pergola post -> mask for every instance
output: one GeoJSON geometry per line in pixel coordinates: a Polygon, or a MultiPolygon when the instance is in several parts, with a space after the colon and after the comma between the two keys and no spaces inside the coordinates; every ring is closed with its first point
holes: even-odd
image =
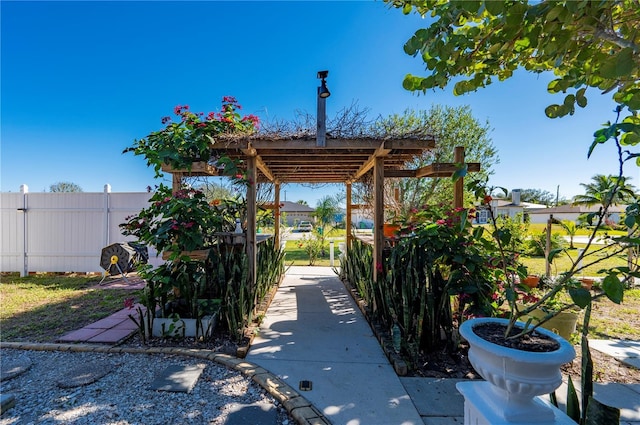
{"type": "Polygon", "coordinates": [[[373,181],[374,199],[374,231],[373,238],[374,242],[373,247],[373,279],[376,283],[378,272],[378,265],[382,265],[384,241],[384,157],[376,156],[374,162],[373,173],[374,177],[373,181]]]}
{"type": "Polygon", "coordinates": [[[346,233],[346,247],[348,251],[351,246],[352,240],[352,236],[351,232],[352,226],[352,183],[347,181],[346,186],[346,215],[345,219],[346,233]]]}
{"type": "Polygon", "coordinates": [[[280,183],[274,183],[274,234],[275,248],[279,250],[280,242],[280,183]]]}
{"type": "MultiPolygon", "coordinates": [[[[464,201],[464,178],[461,177],[455,181],[454,186],[454,208],[462,208],[464,201]]],[[[454,163],[458,166],[465,164],[465,154],[464,147],[459,146],[454,148],[454,163]]]]}
{"type": "Polygon", "coordinates": [[[182,184],[182,180],[183,174],[178,172],[174,172],[172,175],[172,194],[175,195],[181,188],[182,184]]]}
{"type": "Polygon", "coordinates": [[[246,198],[247,206],[246,252],[248,257],[248,263],[250,279],[250,284],[253,292],[256,286],[257,256],[256,224],[257,188],[257,161],[255,156],[249,156],[247,159],[247,175],[248,181],[246,198]]]}

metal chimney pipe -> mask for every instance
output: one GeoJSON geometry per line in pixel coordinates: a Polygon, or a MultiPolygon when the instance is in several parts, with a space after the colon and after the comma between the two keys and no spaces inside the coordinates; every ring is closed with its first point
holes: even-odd
{"type": "Polygon", "coordinates": [[[318,71],[317,78],[321,79],[321,85],[318,89],[317,98],[317,133],[316,138],[317,140],[316,147],[326,147],[326,99],[330,94],[326,86],[325,78],[327,77],[329,71],[318,71]]]}

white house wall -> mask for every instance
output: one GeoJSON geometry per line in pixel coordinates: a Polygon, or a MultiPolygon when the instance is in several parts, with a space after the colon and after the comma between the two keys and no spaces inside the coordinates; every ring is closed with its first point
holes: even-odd
{"type": "Polygon", "coordinates": [[[554,214],[548,213],[543,214],[541,213],[534,214],[529,214],[529,222],[536,224],[546,224],[552,214],[554,219],[561,221],[562,220],[567,220],[576,222],[579,214],[575,213],[552,213],[554,214]]]}

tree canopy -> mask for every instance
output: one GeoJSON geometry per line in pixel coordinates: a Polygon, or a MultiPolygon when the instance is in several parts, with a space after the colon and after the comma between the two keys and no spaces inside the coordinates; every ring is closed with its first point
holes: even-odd
{"type": "Polygon", "coordinates": [[[61,181],[63,182],[58,182],[51,185],[50,184],[49,191],[52,192],[83,192],[83,189],[77,184],[71,182],[67,182],[61,181]]]}
{"type": "Polygon", "coordinates": [[[539,189],[522,189],[520,197],[521,201],[526,202],[541,204],[547,205],[548,206],[556,203],[556,195],[548,191],[539,189]]]}
{"type": "MultiPolygon", "coordinates": [[[[428,110],[418,110],[408,109],[402,114],[395,114],[388,117],[379,119],[375,124],[383,133],[392,133],[399,132],[404,134],[422,131],[427,131],[435,136],[437,141],[436,148],[425,153],[411,164],[413,169],[435,163],[454,162],[454,151],[456,147],[461,146],[465,148],[465,162],[479,162],[483,165],[479,174],[486,176],[492,173],[491,167],[499,162],[496,150],[489,135],[491,130],[488,120],[483,123],[474,117],[471,109],[468,105],[456,107],[434,105],[428,110]]],[[[401,189],[402,195],[400,201],[403,205],[398,206],[400,211],[426,204],[437,204],[443,202],[448,203],[453,197],[453,183],[451,179],[436,178],[426,179],[394,179],[393,186],[401,189]]],[[[394,196],[390,194],[387,197],[389,203],[395,202],[394,196]]]]}
{"type": "MultiPolygon", "coordinates": [[[[597,131],[589,151],[589,156],[598,144],[614,139],[627,147],[640,143],[640,33],[640,0],[587,1],[568,1],[546,0],[529,3],[525,0],[496,1],[398,0],[384,0],[407,14],[413,11],[432,18],[429,28],[420,29],[406,42],[404,49],[407,54],[421,57],[426,66],[428,76],[406,75],[403,85],[407,90],[425,92],[430,89],[443,88],[454,80],[454,94],[460,95],[491,84],[495,78],[501,81],[510,78],[516,69],[521,68],[533,73],[552,72],[556,76],[548,85],[548,92],[564,94],[562,101],[547,107],[545,112],[548,117],[555,118],[573,114],[576,108],[588,106],[587,94],[599,93],[611,95],[619,108],[615,123],[597,131]]],[[[639,154],[626,151],[625,160],[634,158],[640,166],[639,154]]]]}

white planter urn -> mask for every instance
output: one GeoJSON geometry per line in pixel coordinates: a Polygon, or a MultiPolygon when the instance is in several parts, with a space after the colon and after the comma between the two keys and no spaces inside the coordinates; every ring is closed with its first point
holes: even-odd
{"type": "Polygon", "coordinates": [[[474,333],[474,327],[487,323],[508,324],[508,319],[490,318],[479,318],[466,321],[460,327],[459,332],[469,343],[468,358],[473,367],[487,382],[487,391],[482,391],[477,394],[486,408],[492,410],[489,416],[500,418],[506,423],[556,423],[557,413],[537,396],[548,394],[556,390],[562,383],[560,366],[575,359],[575,351],[572,345],[563,338],[548,330],[540,328],[536,329],[537,332],[555,340],[560,345],[557,350],[549,352],[529,352],[497,345],[482,338],[474,333]]]}

